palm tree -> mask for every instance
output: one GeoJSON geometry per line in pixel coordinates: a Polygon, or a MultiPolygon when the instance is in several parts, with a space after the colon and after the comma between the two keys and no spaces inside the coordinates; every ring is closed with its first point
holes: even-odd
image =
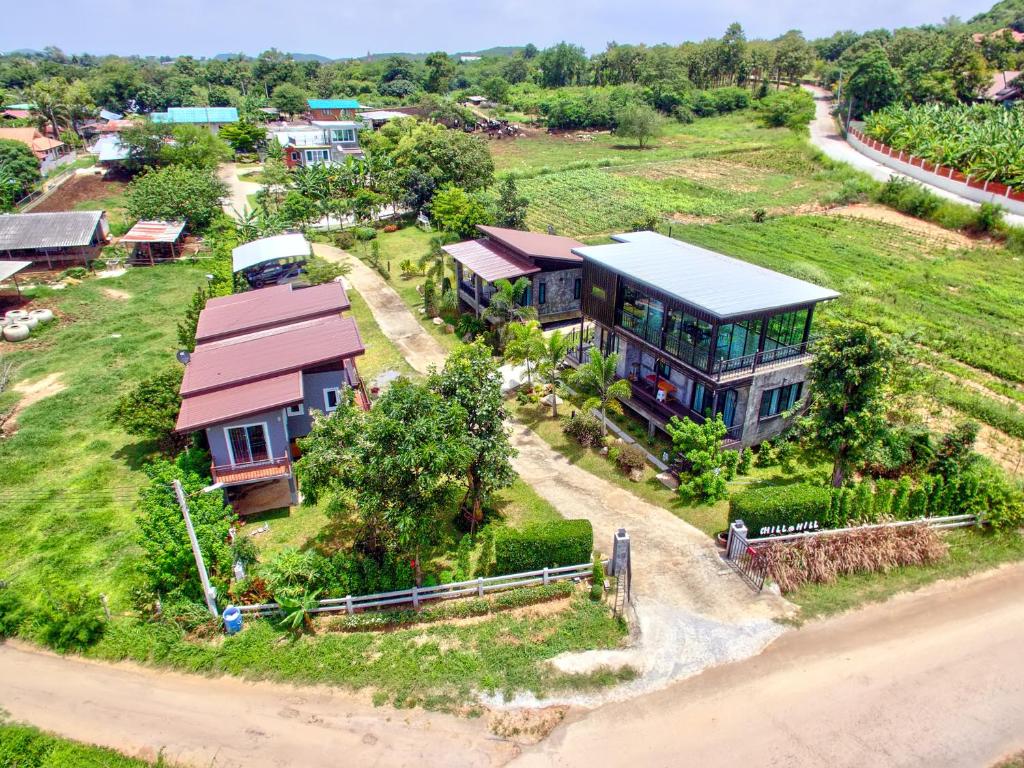
{"type": "Polygon", "coordinates": [[[537,368],[545,347],[545,342],[541,328],[538,322],[534,320],[530,320],[524,323],[515,323],[508,330],[509,339],[505,349],[504,358],[508,363],[525,365],[528,384],[531,391],[533,387],[532,380],[533,371],[537,368]]]}
{"type": "Polygon", "coordinates": [[[617,354],[602,355],[596,347],[589,350],[589,360],[579,366],[572,378],[573,384],[596,392],[595,396],[587,400],[584,407],[588,410],[594,407],[600,407],[602,419],[602,434],[607,436],[607,412],[609,408],[619,410],[618,399],[631,397],[631,386],[627,380],[618,378],[616,373],[618,358],[617,354]]]}
{"type": "Polygon", "coordinates": [[[569,338],[563,335],[561,331],[556,330],[547,337],[543,342],[542,354],[540,360],[540,370],[543,380],[550,386],[551,394],[552,417],[557,419],[557,395],[562,376],[561,367],[570,348],[571,344],[569,338]]]}
{"type": "Polygon", "coordinates": [[[500,346],[504,349],[507,330],[510,324],[529,320],[536,319],[536,310],[532,307],[523,306],[522,302],[530,285],[530,281],[524,277],[520,277],[513,283],[505,279],[500,279],[495,282],[496,291],[491,296],[489,305],[484,311],[484,318],[494,323],[496,327],[500,346]]]}

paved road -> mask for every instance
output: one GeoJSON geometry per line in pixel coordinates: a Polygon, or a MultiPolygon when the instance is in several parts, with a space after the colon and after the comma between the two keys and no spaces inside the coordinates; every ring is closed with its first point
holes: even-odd
{"type": "Polygon", "coordinates": [[[511,443],[520,451],[513,464],[518,474],[566,518],[588,518],[594,526],[596,546],[608,555],[614,532],[623,526],[629,532],[633,551],[633,595],[640,634],[636,647],[619,651],[575,654],[566,660],[572,672],[606,664],[630,664],[642,672],[639,678],[612,691],[568,700],[589,703],[615,698],[627,698],[664,687],[681,678],[695,675],[708,667],[753,656],[782,633],[784,628],[774,620],[790,612],[792,605],[766,591],[757,595],[721,560],[712,539],[663,508],[648,503],[633,494],[574,465],[523,424],[514,423],[511,443]]]}
{"type": "MultiPolygon", "coordinates": [[[[885,181],[894,176],[909,179],[918,183],[922,182],[895,171],[857,151],[840,135],[830,112],[834,105],[831,93],[817,86],[804,85],[805,90],[811,92],[815,99],[816,109],[815,117],[810,126],[810,141],[832,159],[847,163],[881,181],[885,181]]],[[[924,184],[931,192],[942,198],[974,207],[978,207],[978,203],[941,188],[924,184]]],[[[1004,212],[1004,219],[1009,223],[1020,226],[1024,224],[1024,216],[1004,212]]]]}
{"type": "Polygon", "coordinates": [[[983,768],[1024,747],[1024,667],[1020,662],[1024,625],[1024,565],[1018,564],[968,580],[942,583],[833,620],[812,624],[784,636],[759,656],[735,665],[723,666],[649,696],[577,715],[512,764],[518,768],[588,766],[703,766],[785,767],[874,768],[983,768]]]}
{"type": "Polygon", "coordinates": [[[262,683],[249,683],[231,678],[211,679],[158,671],[127,664],[109,665],[56,656],[20,645],[0,644],[0,705],[14,721],[24,721],[71,738],[114,748],[128,754],[152,759],[164,748],[165,757],[176,764],[228,768],[259,768],[337,766],[490,766],[504,763],[515,753],[515,745],[489,738],[485,722],[425,712],[376,708],[364,698],[320,688],[302,688],[262,683]]]}
{"type": "Polygon", "coordinates": [[[398,346],[404,357],[417,372],[425,374],[431,366],[442,367],[446,358],[446,352],[439,342],[427,332],[386,280],[359,259],[336,247],[314,242],[313,249],[315,254],[328,260],[348,264],[351,268],[348,278],[368,305],[374,317],[385,335],[398,346]]]}
{"type": "Polygon", "coordinates": [[[248,196],[256,193],[261,189],[261,185],[254,182],[245,181],[239,178],[237,165],[233,163],[221,164],[218,170],[218,177],[228,186],[228,196],[224,199],[223,208],[228,215],[236,218],[252,207],[249,203],[248,196]]]}

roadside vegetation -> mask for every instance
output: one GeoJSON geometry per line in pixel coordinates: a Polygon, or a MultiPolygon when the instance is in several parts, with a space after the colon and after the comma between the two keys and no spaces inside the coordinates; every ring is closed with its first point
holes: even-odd
{"type": "Polygon", "coordinates": [[[67,739],[47,733],[31,726],[11,723],[0,723],[0,768],[147,768],[152,765],[161,768],[174,768],[173,764],[167,762],[160,756],[156,762],[128,757],[113,750],[67,739]]]}

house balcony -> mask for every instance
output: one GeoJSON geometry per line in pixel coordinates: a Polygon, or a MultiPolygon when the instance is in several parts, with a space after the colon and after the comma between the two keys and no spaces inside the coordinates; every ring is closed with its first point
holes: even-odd
{"type": "Polygon", "coordinates": [[[211,475],[214,483],[223,486],[229,486],[260,482],[277,479],[291,478],[292,474],[292,464],[290,455],[286,453],[280,457],[274,457],[259,461],[211,465],[211,475]]]}
{"type": "MultiPolygon", "coordinates": [[[[665,391],[663,383],[660,389],[663,393],[662,397],[657,396],[659,389],[651,382],[646,380],[630,381],[632,391],[631,398],[622,400],[625,405],[633,407],[638,406],[662,425],[674,416],[683,419],[688,419],[700,423],[705,422],[705,416],[686,406],[672,395],[665,391]]],[[[743,429],[741,424],[729,428],[723,442],[727,445],[733,444],[741,439],[743,429]]]]}

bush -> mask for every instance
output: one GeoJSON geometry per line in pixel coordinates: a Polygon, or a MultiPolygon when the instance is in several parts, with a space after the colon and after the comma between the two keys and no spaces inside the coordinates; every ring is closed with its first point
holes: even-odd
{"type": "Polygon", "coordinates": [[[604,591],[604,585],[605,571],[599,555],[595,554],[592,568],[590,594],[591,599],[598,600],[602,598],[604,591]]]}
{"type": "Polygon", "coordinates": [[[157,441],[165,449],[169,451],[183,446],[187,438],[174,432],[181,403],[180,391],[184,370],[180,365],[165,370],[142,381],[118,398],[108,415],[109,421],[131,435],[157,441]]]}
{"type": "Polygon", "coordinates": [[[276,599],[280,597],[298,598],[305,594],[323,588],[327,570],[327,564],[324,557],[312,551],[301,551],[294,549],[284,549],[260,568],[260,576],[266,580],[267,586],[276,599]]]}
{"type": "Polygon", "coordinates": [[[748,447],[744,447],[739,453],[739,455],[736,467],[736,473],[739,475],[745,475],[749,474],[752,465],[753,457],[752,450],[748,447]]]}
{"type": "Polygon", "coordinates": [[[814,117],[815,111],[815,105],[812,95],[798,86],[782,91],[777,91],[760,100],[758,107],[761,114],[762,122],[768,127],[788,127],[794,130],[803,131],[814,117]]]}
{"type": "Polygon", "coordinates": [[[616,458],[616,464],[625,473],[630,474],[637,472],[642,472],[646,467],[647,456],[645,451],[638,445],[634,443],[623,445],[616,458]]]}
{"type": "Polygon", "coordinates": [[[345,230],[337,232],[334,236],[334,242],[337,247],[343,249],[349,249],[353,247],[356,241],[355,235],[351,231],[345,230]]]}
{"type": "Polygon", "coordinates": [[[83,279],[87,276],[88,272],[85,267],[75,266],[77,267],[71,267],[65,270],[61,274],[61,278],[83,279]]]}
{"type": "Polygon", "coordinates": [[[499,529],[495,539],[496,573],[500,575],[535,570],[547,567],[574,565],[590,561],[593,545],[593,529],[589,520],[559,520],[544,524],[531,526],[521,531],[509,528],[499,529]]]}
{"type": "Polygon", "coordinates": [[[59,652],[78,651],[84,650],[99,640],[105,630],[105,618],[99,596],[90,590],[71,584],[52,584],[47,586],[44,596],[34,619],[39,637],[44,643],[59,652]]]}
{"type": "Polygon", "coordinates": [[[877,201],[908,215],[924,219],[930,219],[940,207],[942,200],[920,184],[903,177],[894,176],[879,188],[877,195],[877,201]]]}
{"type": "Polygon", "coordinates": [[[563,417],[561,425],[563,433],[570,437],[583,447],[592,447],[600,443],[602,435],[602,428],[601,421],[591,414],[585,413],[563,417]]]}
{"type": "Polygon", "coordinates": [[[18,594],[10,585],[0,586],[0,639],[15,636],[25,618],[25,611],[21,600],[18,594]]]}
{"type": "Polygon", "coordinates": [[[369,241],[375,239],[377,236],[377,231],[371,227],[362,226],[358,227],[354,227],[351,231],[354,238],[361,241],[369,241]]]}
{"type": "Polygon", "coordinates": [[[186,220],[189,231],[203,231],[214,219],[221,210],[221,199],[226,193],[226,187],[211,170],[171,165],[164,168],[149,171],[135,179],[129,187],[127,194],[127,206],[129,215],[136,219],[171,220],[186,220]]]}
{"type": "Polygon", "coordinates": [[[998,230],[1003,220],[1002,208],[997,204],[983,202],[976,211],[971,222],[966,228],[971,232],[977,234],[985,234],[992,233],[998,230]]]}
{"type": "Polygon", "coordinates": [[[826,522],[831,500],[830,489],[810,484],[793,484],[778,486],[765,486],[746,489],[735,494],[730,498],[729,523],[741,518],[744,522],[751,536],[761,536],[776,532],[792,532],[799,523],[826,522]]]}

